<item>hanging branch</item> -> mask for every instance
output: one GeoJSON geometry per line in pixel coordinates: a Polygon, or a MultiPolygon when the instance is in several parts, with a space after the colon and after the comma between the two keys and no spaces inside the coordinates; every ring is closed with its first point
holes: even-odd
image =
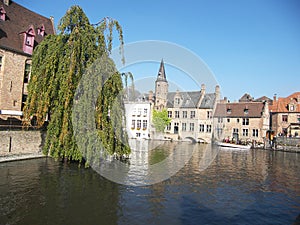
{"type": "MultiPolygon", "coordinates": [[[[81,8],[78,6],[73,6],[67,11],[65,15],[60,21],[58,28],[59,31],[57,35],[48,35],[41,44],[38,45],[34,52],[32,62],[32,73],[28,88],[28,96],[24,111],[24,118],[23,125],[29,128],[32,117],[36,117],[38,127],[42,127],[45,123],[47,116],[49,121],[45,143],[43,150],[45,154],[49,154],[56,158],[82,161],[83,153],[79,150],[73,135],[73,127],[71,121],[72,107],[74,100],[74,94],[81,78],[86,70],[101,56],[110,53],[112,48],[113,34],[113,28],[117,30],[119,37],[122,60],[124,63],[123,48],[123,36],[122,29],[118,22],[110,18],[105,18],[96,24],[91,24],[81,8]]],[[[118,95],[123,89],[121,73],[116,72],[114,63],[112,61],[109,66],[112,76],[108,78],[99,73],[98,85],[103,86],[97,102],[95,120],[100,137],[109,153],[118,155],[129,154],[130,150],[122,141],[118,141],[115,137],[125,141],[127,136],[122,127],[122,118],[124,114],[124,109],[118,95]],[[115,101],[122,106],[118,108],[116,114],[109,115],[109,111],[112,101],[115,101]],[[108,120],[108,116],[114,117],[116,124],[112,124],[108,120]]],[[[94,83],[88,83],[91,87],[93,87],[94,83]]]]}

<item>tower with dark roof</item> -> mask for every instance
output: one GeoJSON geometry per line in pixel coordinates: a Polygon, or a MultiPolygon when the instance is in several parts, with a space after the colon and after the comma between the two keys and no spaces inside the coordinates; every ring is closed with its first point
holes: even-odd
{"type": "Polygon", "coordinates": [[[160,65],[160,67],[158,73],[157,78],[155,82],[155,109],[157,110],[161,110],[165,108],[166,108],[167,104],[168,86],[168,82],[166,78],[164,63],[163,59],[162,58],[160,65]]]}

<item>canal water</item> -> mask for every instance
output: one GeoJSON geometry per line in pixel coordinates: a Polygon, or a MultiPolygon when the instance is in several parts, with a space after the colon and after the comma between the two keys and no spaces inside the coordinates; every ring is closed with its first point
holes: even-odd
{"type": "Polygon", "coordinates": [[[91,168],[86,169],[71,163],[62,163],[49,158],[4,163],[0,164],[0,225],[13,224],[31,225],[62,224],[109,224],[217,224],[300,224],[300,155],[296,153],[279,152],[260,150],[239,151],[219,148],[211,145],[182,143],[159,143],[156,147],[148,151],[141,151],[131,157],[132,162],[128,163],[130,179],[134,179],[133,171],[139,173],[135,166],[135,161],[139,159],[137,155],[144,160],[145,165],[154,165],[169,157],[175,148],[181,150],[185,154],[190,154],[186,149],[193,148],[193,155],[179,171],[169,178],[154,184],[145,186],[131,186],[115,183],[104,177],[91,168]]]}

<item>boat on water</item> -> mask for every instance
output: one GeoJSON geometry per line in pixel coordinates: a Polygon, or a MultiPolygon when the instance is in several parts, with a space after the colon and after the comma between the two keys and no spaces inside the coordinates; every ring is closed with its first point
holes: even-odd
{"type": "Polygon", "coordinates": [[[225,142],[216,142],[217,145],[221,147],[229,148],[233,149],[246,150],[251,148],[251,145],[247,145],[237,144],[225,142]]]}

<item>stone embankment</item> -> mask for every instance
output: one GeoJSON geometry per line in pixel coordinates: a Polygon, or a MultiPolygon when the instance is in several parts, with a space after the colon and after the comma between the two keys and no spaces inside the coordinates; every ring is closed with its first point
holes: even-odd
{"type": "Polygon", "coordinates": [[[36,130],[24,131],[26,130],[0,130],[0,162],[28,159],[34,158],[45,157],[42,153],[42,148],[44,141],[45,133],[44,131],[36,130]]]}

